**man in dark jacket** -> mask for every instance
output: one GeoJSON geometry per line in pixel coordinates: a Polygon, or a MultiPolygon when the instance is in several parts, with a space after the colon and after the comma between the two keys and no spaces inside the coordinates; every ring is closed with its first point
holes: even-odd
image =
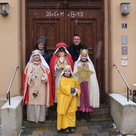
{"type": "Polygon", "coordinates": [[[77,60],[80,54],[80,50],[83,49],[87,49],[87,46],[81,43],[81,40],[79,35],[77,34],[76,33],[73,37],[73,44],[68,47],[68,50],[71,55],[74,62],[77,60]]]}

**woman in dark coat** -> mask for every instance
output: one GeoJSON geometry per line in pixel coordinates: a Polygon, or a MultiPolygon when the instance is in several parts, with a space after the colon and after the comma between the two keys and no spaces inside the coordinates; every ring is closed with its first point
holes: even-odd
{"type": "Polygon", "coordinates": [[[36,49],[40,50],[42,55],[48,64],[50,63],[51,54],[47,51],[45,44],[46,38],[45,40],[45,36],[40,36],[37,42],[36,49]]]}

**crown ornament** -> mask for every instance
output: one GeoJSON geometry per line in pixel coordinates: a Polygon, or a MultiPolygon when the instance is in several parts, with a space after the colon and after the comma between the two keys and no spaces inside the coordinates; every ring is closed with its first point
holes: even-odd
{"type": "Polygon", "coordinates": [[[80,54],[81,55],[87,55],[88,54],[88,50],[86,49],[81,49],[80,54]]]}

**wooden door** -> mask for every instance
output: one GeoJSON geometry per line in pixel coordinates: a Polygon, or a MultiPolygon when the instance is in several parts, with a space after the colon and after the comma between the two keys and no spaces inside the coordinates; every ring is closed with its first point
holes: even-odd
{"type": "Polygon", "coordinates": [[[80,35],[81,37],[82,42],[88,46],[89,52],[90,57],[94,64],[96,71],[100,88],[101,99],[101,103],[104,99],[105,101],[104,80],[104,37],[103,39],[104,31],[104,11],[103,13],[104,4],[103,0],[49,0],[27,0],[26,3],[26,38],[27,42],[26,47],[26,61],[28,61],[30,56],[31,52],[36,44],[39,36],[41,35],[45,35],[47,48],[51,53],[53,53],[55,49],[55,45],[59,42],[64,42],[69,45],[72,43],[72,36],[76,33],[80,35]]]}

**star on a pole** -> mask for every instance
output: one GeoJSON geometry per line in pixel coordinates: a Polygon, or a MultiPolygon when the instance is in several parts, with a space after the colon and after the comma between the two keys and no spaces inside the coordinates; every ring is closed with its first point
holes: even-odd
{"type": "Polygon", "coordinates": [[[87,65],[84,67],[78,66],[77,71],[74,75],[78,78],[78,82],[80,83],[84,81],[89,81],[90,79],[90,77],[94,72],[90,70],[88,65],[87,65]]]}

